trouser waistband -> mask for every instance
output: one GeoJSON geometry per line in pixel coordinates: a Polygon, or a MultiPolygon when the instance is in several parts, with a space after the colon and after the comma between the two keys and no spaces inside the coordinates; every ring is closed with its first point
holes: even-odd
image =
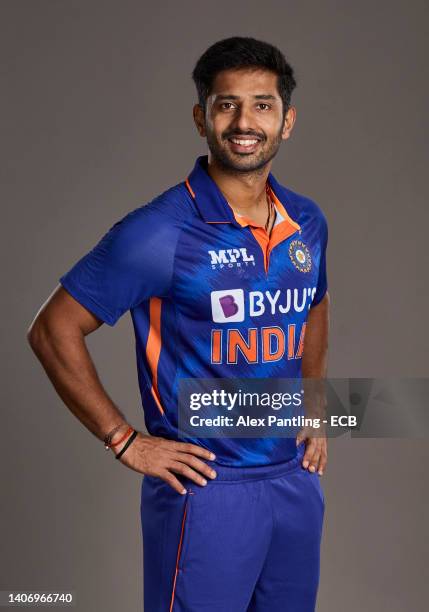
{"type": "Polygon", "coordinates": [[[219,465],[214,461],[206,461],[206,463],[216,471],[217,477],[209,482],[216,483],[216,481],[235,481],[258,480],[278,477],[300,468],[305,449],[305,442],[301,442],[297,449],[297,455],[292,459],[285,462],[260,466],[240,467],[219,465]]]}

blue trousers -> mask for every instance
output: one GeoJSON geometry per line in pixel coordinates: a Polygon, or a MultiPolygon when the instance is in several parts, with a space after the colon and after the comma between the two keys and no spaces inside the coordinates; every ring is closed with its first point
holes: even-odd
{"type": "Polygon", "coordinates": [[[297,457],[287,462],[263,467],[238,468],[221,466],[207,460],[219,475],[204,487],[180,477],[187,490],[187,495],[180,495],[158,477],[143,476],[141,503],[141,514],[144,550],[144,612],[314,612],[319,581],[320,549],[325,503],[319,475],[302,468],[303,442],[298,449],[297,457]]]}

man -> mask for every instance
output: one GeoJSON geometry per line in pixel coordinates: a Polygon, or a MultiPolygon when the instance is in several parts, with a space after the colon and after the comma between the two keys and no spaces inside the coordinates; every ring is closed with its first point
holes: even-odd
{"type": "Polygon", "coordinates": [[[178,441],[178,386],[182,378],[323,378],[326,374],[329,301],[326,276],[327,223],[317,204],[280,184],[269,170],[282,141],[290,137],[297,113],[289,99],[296,84],[292,69],[277,48],[251,38],[236,37],[217,42],[201,56],[193,72],[199,100],[192,111],[199,134],[208,141],[209,155],[198,158],[188,178],[118,221],[93,249],[60,278],[60,285],[38,314],[28,333],[31,345],[66,405],[128,467],[143,474],[141,511],[144,543],[144,592],[146,611],[289,612],[314,610],[319,577],[319,559],[324,507],[324,499],[319,480],[326,464],[326,438],[309,437],[304,429],[295,438],[197,438],[178,441]],[[105,322],[112,326],[129,309],[134,324],[139,381],[148,436],[134,431],[102,386],[83,339],[105,322]]]}

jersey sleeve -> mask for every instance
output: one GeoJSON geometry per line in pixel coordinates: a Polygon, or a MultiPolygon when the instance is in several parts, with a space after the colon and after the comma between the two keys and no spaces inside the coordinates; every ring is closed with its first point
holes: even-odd
{"type": "Polygon", "coordinates": [[[323,221],[321,227],[321,246],[319,268],[317,288],[312,301],[311,306],[312,307],[316,306],[324,297],[328,287],[327,274],[326,253],[328,241],[328,227],[327,222],[325,217],[322,217],[323,221]]]}
{"type": "Polygon", "coordinates": [[[85,255],[66,273],[60,277],[59,282],[77,301],[108,325],[113,326],[125,312],[151,297],[164,297],[169,295],[173,276],[175,239],[171,221],[168,216],[150,203],[131,212],[113,225],[94,247],[85,255]]]}

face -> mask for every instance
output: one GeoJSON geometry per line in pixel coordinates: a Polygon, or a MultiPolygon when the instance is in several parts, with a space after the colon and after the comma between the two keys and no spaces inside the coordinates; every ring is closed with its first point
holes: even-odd
{"type": "Polygon", "coordinates": [[[277,89],[277,75],[273,72],[261,69],[247,69],[225,70],[217,74],[207,101],[206,115],[198,104],[194,106],[194,119],[201,136],[206,137],[209,149],[213,158],[225,168],[237,172],[251,172],[261,169],[275,157],[282,140],[288,139],[295,120],[296,112],[294,107],[290,107],[283,121],[283,109],[282,100],[277,89]]]}

